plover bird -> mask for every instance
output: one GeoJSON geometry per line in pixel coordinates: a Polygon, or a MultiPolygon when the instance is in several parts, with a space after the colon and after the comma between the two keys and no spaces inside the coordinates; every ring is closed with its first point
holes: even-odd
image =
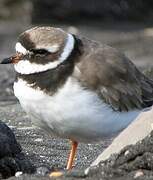
{"type": "Polygon", "coordinates": [[[148,78],[138,70],[134,64],[125,56],[117,50],[104,44],[71,34],[63,31],[62,29],[50,27],[35,27],[24,32],[20,35],[16,44],[16,54],[3,60],[1,64],[13,63],[17,76],[14,86],[14,94],[19,99],[20,103],[23,108],[31,118],[33,123],[37,126],[43,129],[51,135],[72,140],[72,147],[66,168],[71,170],[77,147],[79,142],[92,142],[99,141],[114,134],[119,132],[127,126],[146,108],[153,104],[153,81],[148,78]]]}

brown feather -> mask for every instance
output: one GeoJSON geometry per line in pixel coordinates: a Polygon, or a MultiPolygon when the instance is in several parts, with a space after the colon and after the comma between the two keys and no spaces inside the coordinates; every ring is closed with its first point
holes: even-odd
{"type": "MultiPolygon", "coordinates": [[[[83,86],[87,87],[92,90],[96,90],[99,95],[103,101],[110,105],[114,110],[125,111],[136,109],[141,109],[153,105],[153,81],[144,76],[128,58],[115,49],[105,45],[83,38],[84,54],[80,60],[77,64],[77,68],[79,69],[80,73],[76,77],[81,83],[82,81],[83,86]]],[[[74,75],[75,77],[75,72],[74,75]]]]}

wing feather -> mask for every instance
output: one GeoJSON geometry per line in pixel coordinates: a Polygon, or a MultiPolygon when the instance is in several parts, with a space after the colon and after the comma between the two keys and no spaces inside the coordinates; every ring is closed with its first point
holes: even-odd
{"type": "Polygon", "coordinates": [[[114,110],[125,111],[136,109],[141,109],[149,106],[153,104],[153,81],[144,76],[136,67],[126,56],[115,49],[108,46],[102,46],[98,48],[91,49],[90,53],[86,53],[86,55],[83,59],[78,62],[77,67],[80,72],[78,76],[77,74],[77,79],[82,82],[83,86],[91,89],[96,91],[99,95],[103,101],[110,105],[114,110]]]}

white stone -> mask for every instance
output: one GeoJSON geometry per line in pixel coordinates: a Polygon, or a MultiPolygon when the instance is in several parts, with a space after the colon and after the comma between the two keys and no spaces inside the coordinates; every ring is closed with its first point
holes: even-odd
{"type": "Polygon", "coordinates": [[[22,171],[18,171],[15,173],[15,177],[18,177],[22,175],[24,173],[22,171]]]}
{"type": "MultiPolygon", "coordinates": [[[[121,152],[119,151],[125,147],[125,146],[135,144],[139,141],[140,141],[145,138],[145,137],[149,135],[149,134],[152,130],[153,118],[153,108],[150,109],[150,110],[143,112],[124,130],[113,140],[112,144],[101,153],[98,157],[91,165],[92,166],[98,165],[99,163],[100,162],[105,160],[109,158],[111,154],[121,152]]],[[[88,171],[87,169],[86,172],[88,171]]]]}

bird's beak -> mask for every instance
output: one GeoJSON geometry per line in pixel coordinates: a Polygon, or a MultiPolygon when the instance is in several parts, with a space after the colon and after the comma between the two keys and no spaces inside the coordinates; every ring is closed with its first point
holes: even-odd
{"type": "Polygon", "coordinates": [[[16,54],[10,57],[3,59],[1,63],[0,61],[0,64],[15,64],[19,62],[19,61],[23,59],[24,55],[21,53],[16,53],[16,54]]]}

